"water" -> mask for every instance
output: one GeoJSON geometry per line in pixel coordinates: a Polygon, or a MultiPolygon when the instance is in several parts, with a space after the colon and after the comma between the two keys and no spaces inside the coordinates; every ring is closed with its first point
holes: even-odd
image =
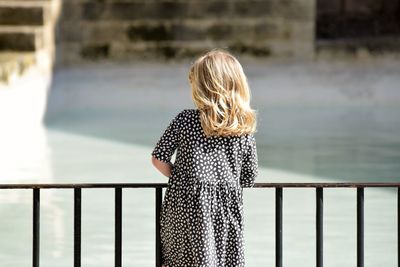
{"type": "MultiPolygon", "coordinates": [[[[184,108],[193,108],[185,78],[186,65],[106,65],[63,69],[55,74],[44,127],[9,129],[3,132],[0,174],[2,183],[135,182],[167,182],[151,165],[150,153],[160,135],[174,115],[184,108]]],[[[260,169],[259,182],[335,182],[400,181],[400,107],[395,90],[399,75],[399,68],[354,66],[332,66],[326,70],[324,66],[263,66],[249,65],[249,77],[253,90],[253,105],[259,112],[259,127],[256,135],[260,169]],[[369,90],[369,95],[359,94],[369,90]]],[[[324,266],[356,266],[356,189],[324,189],[324,266]]],[[[315,191],[311,189],[283,189],[283,254],[285,266],[315,266],[315,191]]],[[[73,190],[41,190],[41,266],[71,266],[73,262],[73,190]]],[[[114,191],[105,189],[87,189],[82,191],[82,266],[113,266],[114,191]]],[[[365,266],[396,266],[396,191],[392,189],[366,188],[365,193],[365,266]]],[[[123,265],[128,266],[154,266],[154,189],[123,189],[123,265]]],[[[1,190],[0,195],[0,235],[0,266],[31,266],[31,208],[32,190],[1,190]]],[[[245,224],[246,260],[249,266],[274,266],[274,218],[275,189],[245,189],[245,224]]]]}

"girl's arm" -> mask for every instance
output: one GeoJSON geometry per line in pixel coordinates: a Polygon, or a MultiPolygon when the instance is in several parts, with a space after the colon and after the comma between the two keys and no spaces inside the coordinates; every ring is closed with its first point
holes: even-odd
{"type": "Polygon", "coordinates": [[[168,177],[172,176],[171,175],[171,170],[173,166],[174,165],[170,162],[167,163],[159,160],[152,156],[152,163],[155,167],[156,168],[163,174],[168,177]]]}
{"type": "Polygon", "coordinates": [[[151,154],[152,156],[152,164],[163,174],[168,177],[171,177],[171,171],[173,171],[174,166],[171,161],[172,156],[179,146],[179,128],[181,124],[181,120],[186,114],[186,109],[177,114],[174,118],[170,123],[160,138],[156,145],[151,154]]]}

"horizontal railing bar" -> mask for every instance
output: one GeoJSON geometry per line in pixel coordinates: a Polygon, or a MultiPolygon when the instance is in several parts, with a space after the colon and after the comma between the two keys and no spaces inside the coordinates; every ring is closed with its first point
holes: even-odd
{"type": "Polygon", "coordinates": [[[400,183],[392,182],[381,182],[377,183],[373,182],[367,183],[351,183],[345,182],[339,183],[334,182],[330,183],[255,183],[254,187],[258,188],[269,187],[307,187],[314,188],[321,187],[325,188],[346,187],[350,188],[367,187],[397,187],[400,183]]]}
{"type": "MultiPolygon", "coordinates": [[[[50,189],[57,189],[80,188],[164,188],[169,185],[166,183],[69,183],[71,184],[65,183],[43,184],[37,183],[39,184],[0,184],[0,189],[33,189],[37,188],[50,189]]],[[[309,187],[313,188],[320,187],[328,188],[343,187],[355,188],[362,187],[400,187],[400,182],[374,182],[360,183],[338,182],[340,183],[332,182],[326,183],[255,183],[253,187],[258,188],[262,188],[269,187],[273,188],[280,187],[309,187]]]]}
{"type": "Polygon", "coordinates": [[[52,189],[64,189],[83,188],[87,189],[94,188],[163,188],[167,187],[168,183],[99,183],[87,184],[83,183],[71,184],[60,184],[57,183],[53,184],[0,184],[0,189],[31,189],[35,188],[52,189]]]}

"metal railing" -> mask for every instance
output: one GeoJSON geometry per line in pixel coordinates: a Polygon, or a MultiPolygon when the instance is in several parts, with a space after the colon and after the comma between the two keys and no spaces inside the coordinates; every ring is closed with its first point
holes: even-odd
{"type": "MultiPolygon", "coordinates": [[[[74,267],[81,267],[81,195],[82,189],[99,188],[111,188],[115,190],[115,267],[122,267],[122,188],[149,188],[155,190],[155,267],[161,267],[160,219],[162,203],[162,189],[167,187],[167,183],[81,183],[77,184],[0,184],[0,189],[33,189],[33,222],[32,267],[39,267],[40,235],[40,189],[74,189],[74,267]]],[[[316,192],[316,267],[323,267],[323,188],[357,188],[357,267],[364,267],[364,188],[369,187],[390,187],[397,188],[397,252],[398,266],[400,267],[400,259],[399,261],[400,250],[400,183],[255,183],[254,188],[275,188],[275,257],[276,267],[283,267],[282,248],[282,226],[283,188],[298,188],[302,187],[311,188],[315,188],[316,192]]]]}

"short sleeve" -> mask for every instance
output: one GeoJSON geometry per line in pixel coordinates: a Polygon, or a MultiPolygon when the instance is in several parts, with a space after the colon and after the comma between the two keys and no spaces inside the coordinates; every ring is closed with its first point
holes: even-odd
{"type": "Polygon", "coordinates": [[[164,162],[169,163],[171,160],[172,156],[177,148],[179,143],[179,128],[180,120],[182,116],[184,111],[183,111],[176,115],[173,119],[168,126],[158,141],[156,145],[151,154],[153,156],[157,159],[164,162]]]}
{"type": "Polygon", "coordinates": [[[256,140],[253,134],[251,134],[248,139],[247,150],[244,155],[241,169],[240,180],[240,185],[243,187],[253,187],[255,182],[255,179],[258,175],[258,157],[257,153],[256,140]]]}

